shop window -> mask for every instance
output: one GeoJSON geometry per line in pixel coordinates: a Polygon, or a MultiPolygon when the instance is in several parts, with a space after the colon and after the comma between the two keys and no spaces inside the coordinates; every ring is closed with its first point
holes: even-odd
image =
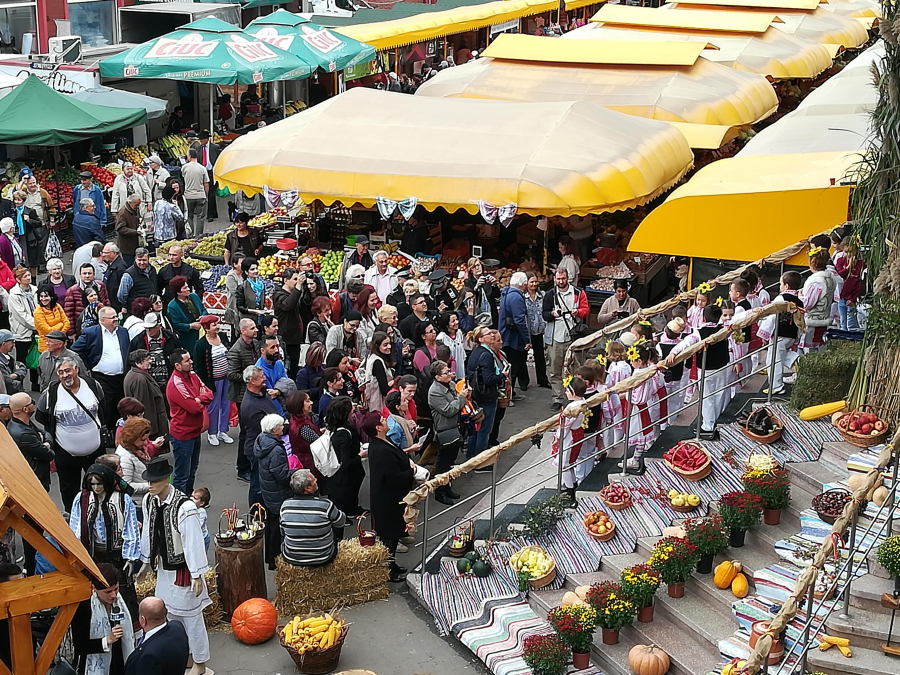
{"type": "Polygon", "coordinates": [[[36,8],[35,4],[16,3],[16,6],[11,6],[7,3],[0,1],[0,54],[27,54],[37,52],[36,37],[36,8]]]}
{"type": "Polygon", "coordinates": [[[87,47],[101,47],[115,42],[114,33],[116,5],[115,0],[108,0],[77,2],[69,1],[69,17],[72,35],[81,35],[83,45],[87,47]]]}

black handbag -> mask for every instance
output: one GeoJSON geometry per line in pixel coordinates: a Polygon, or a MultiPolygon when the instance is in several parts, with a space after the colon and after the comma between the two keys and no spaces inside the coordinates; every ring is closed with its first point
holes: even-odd
{"type": "MultiPolygon", "coordinates": [[[[76,403],[94,422],[98,428],[101,448],[113,448],[116,446],[115,437],[107,427],[101,424],[99,420],[88,410],[76,395],[69,392],[70,396],[76,403]]],[[[100,402],[98,399],[98,411],[99,409],[100,402]]]]}
{"type": "Polygon", "coordinates": [[[463,440],[458,427],[454,428],[437,432],[436,437],[438,442],[441,447],[449,447],[463,440]]]}

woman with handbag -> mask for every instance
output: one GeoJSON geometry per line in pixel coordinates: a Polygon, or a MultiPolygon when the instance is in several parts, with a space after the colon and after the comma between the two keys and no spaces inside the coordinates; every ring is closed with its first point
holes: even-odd
{"type": "Polygon", "coordinates": [[[259,482],[269,521],[266,528],[265,557],[269,570],[275,570],[275,559],[281,553],[282,536],[279,516],[282,504],[294,496],[290,483],[293,472],[290,468],[286,448],[283,440],[285,421],[279,414],[267,414],[261,421],[261,434],[254,440],[253,451],[258,463],[259,482]]]}
{"type": "Polygon", "coordinates": [[[285,410],[289,415],[288,437],[290,442],[292,455],[300,462],[300,468],[311,470],[319,482],[324,478],[316,468],[312,453],[309,445],[322,435],[322,431],[312,417],[313,403],[307,391],[297,391],[288,396],[285,403],[285,410]]]}
{"type": "MultiPolygon", "coordinates": [[[[10,329],[16,337],[16,360],[26,364],[29,370],[32,390],[39,390],[38,372],[37,368],[39,356],[38,346],[35,340],[36,333],[34,315],[37,305],[36,287],[31,284],[31,272],[26,268],[19,266],[13,271],[16,283],[9,292],[10,329]],[[29,358],[33,346],[34,356],[29,358]]],[[[24,382],[21,387],[24,391],[24,382]]]]}
{"type": "MultiPolygon", "coordinates": [[[[431,373],[434,380],[428,392],[428,402],[432,412],[434,429],[439,447],[434,474],[439,475],[449,470],[455,462],[464,440],[460,431],[460,415],[467,403],[472,390],[467,386],[458,395],[453,385],[453,373],[443,361],[434,361],[431,365],[431,373]]],[[[460,495],[452,490],[452,485],[449,483],[436,489],[434,494],[436,501],[449,506],[454,504],[453,499],[459,499],[460,495]]]]}
{"type": "Polygon", "coordinates": [[[374,332],[369,345],[369,353],[363,365],[363,371],[366,377],[363,391],[369,411],[381,411],[384,405],[384,398],[391,389],[395,387],[398,379],[393,372],[395,351],[390,337],[385,332],[374,332]]]}
{"type": "Polygon", "coordinates": [[[364,511],[359,504],[359,493],[366,474],[360,454],[361,446],[360,437],[357,431],[350,422],[350,415],[352,411],[352,402],[347,396],[339,396],[330,404],[324,426],[331,435],[331,443],[341,467],[328,479],[329,495],[332,501],[349,519],[361,515],[364,511]]]}
{"type": "MultiPolygon", "coordinates": [[[[478,345],[472,352],[467,363],[467,383],[472,389],[474,401],[483,409],[484,417],[478,432],[469,437],[466,454],[467,460],[487,449],[489,437],[492,431],[498,408],[498,401],[501,387],[505,387],[508,382],[508,363],[505,372],[497,355],[502,344],[502,339],[498,330],[481,326],[470,332],[467,338],[478,345]]],[[[490,467],[482,467],[475,471],[490,470],[490,467]]]]}

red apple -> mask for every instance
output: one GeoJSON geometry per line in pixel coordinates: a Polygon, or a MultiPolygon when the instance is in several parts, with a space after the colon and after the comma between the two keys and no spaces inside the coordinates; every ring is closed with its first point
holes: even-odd
{"type": "Polygon", "coordinates": [[[884,430],[885,428],[885,424],[884,422],[880,420],[876,420],[874,424],[874,426],[875,430],[879,431],[879,432],[884,430]]]}
{"type": "Polygon", "coordinates": [[[861,429],[862,433],[866,434],[870,434],[873,428],[871,424],[867,423],[866,423],[862,425],[861,429]]]}

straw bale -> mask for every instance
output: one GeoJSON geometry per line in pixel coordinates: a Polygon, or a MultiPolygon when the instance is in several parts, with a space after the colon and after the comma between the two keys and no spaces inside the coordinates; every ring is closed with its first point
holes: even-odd
{"type": "MultiPolygon", "coordinates": [[[[204,574],[210,599],[213,603],[204,609],[204,615],[205,623],[208,629],[229,627],[228,623],[221,620],[221,606],[217,589],[217,577],[215,569],[210,569],[204,574]]],[[[156,584],[156,575],[151,571],[142,582],[135,581],[135,586],[138,602],[147,597],[154,595],[156,584]]]]}
{"type": "Polygon", "coordinates": [[[388,597],[388,550],[379,542],[369,548],[361,546],[357,539],[339,541],[337,558],[330,564],[319,568],[298,567],[287,563],[279,556],[276,561],[276,585],[275,606],[280,616],[292,616],[352,606],[388,597]]]}

